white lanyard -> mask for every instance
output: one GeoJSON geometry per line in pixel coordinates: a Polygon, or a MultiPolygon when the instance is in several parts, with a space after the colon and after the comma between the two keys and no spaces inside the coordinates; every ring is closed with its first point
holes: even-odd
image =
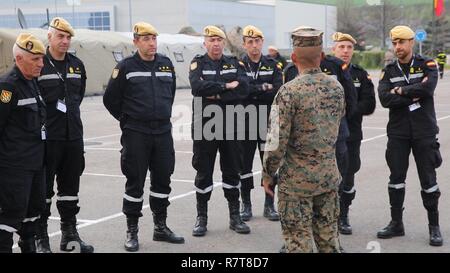
{"type": "Polygon", "coordinates": [[[260,70],[262,65],[262,61],[259,62],[259,65],[257,70],[255,74],[254,75],[250,64],[251,61],[251,59],[249,63],[247,63],[248,68],[252,75],[253,80],[257,80],[259,75],[260,70]]]}
{"type": "MultiPolygon", "coordinates": [[[[411,73],[408,74],[408,78],[405,74],[399,63],[398,59],[397,61],[397,65],[403,76],[405,80],[408,84],[410,83],[410,79],[411,73]]],[[[410,68],[413,67],[415,59],[414,57],[414,55],[411,63],[410,68]]]]}

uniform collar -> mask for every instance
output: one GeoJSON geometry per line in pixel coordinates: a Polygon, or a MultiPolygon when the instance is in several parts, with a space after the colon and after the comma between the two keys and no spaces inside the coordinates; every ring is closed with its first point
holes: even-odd
{"type": "Polygon", "coordinates": [[[26,79],[21,71],[17,65],[14,65],[14,71],[17,76],[17,77],[26,82],[31,81],[33,80],[30,80],[26,79]]]}
{"type": "Polygon", "coordinates": [[[225,54],[222,54],[221,58],[219,60],[215,60],[211,59],[209,55],[207,54],[209,53],[205,53],[206,58],[211,62],[222,62],[224,61],[226,57],[225,54]]]}
{"type": "Polygon", "coordinates": [[[306,69],[302,71],[301,72],[302,75],[311,74],[315,74],[322,73],[322,70],[318,67],[319,68],[314,68],[306,69]]]}
{"type": "Polygon", "coordinates": [[[69,59],[69,55],[70,54],[66,53],[65,54],[64,60],[60,61],[62,60],[57,60],[53,58],[49,51],[49,47],[47,47],[46,51],[46,55],[51,61],[56,62],[54,61],[58,62],[62,62],[62,61],[64,62],[68,60],[69,59]]]}
{"type": "MultiPolygon", "coordinates": [[[[248,63],[249,63],[253,62],[248,55],[247,53],[244,57],[244,61],[248,63]]],[[[262,53],[259,61],[260,62],[256,62],[259,63],[264,61],[264,56],[262,53]]]]}
{"type": "Polygon", "coordinates": [[[351,62],[348,66],[349,71],[354,70],[352,69],[357,69],[356,65],[355,65],[352,63],[351,62]]]}
{"type": "MultiPolygon", "coordinates": [[[[137,50],[134,55],[134,57],[140,61],[145,62],[146,62],[146,61],[142,59],[137,50]]],[[[158,54],[155,54],[155,59],[152,61],[149,62],[153,62],[155,63],[159,62],[160,58],[159,58],[158,54]]]]}

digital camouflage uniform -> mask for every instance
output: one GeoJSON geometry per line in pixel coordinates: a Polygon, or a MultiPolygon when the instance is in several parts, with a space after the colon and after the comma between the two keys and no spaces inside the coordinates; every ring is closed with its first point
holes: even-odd
{"type": "Polygon", "coordinates": [[[269,150],[264,154],[263,175],[265,180],[269,182],[278,169],[279,176],[278,187],[278,206],[281,219],[282,230],[287,252],[313,252],[313,247],[312,239],[314,239],[319,252],[339,252],[337,221],[339,212],[338,199],[338,188],[341,177],[336,163],[335,146],[338,134],[340,121],[345,113],[345,105],[343,88],[339,82],[323,73],[318,68],[303,71],[301,75],[281,88],[274,101],[270,117],[270,126],[267,146],[269,150]]]}

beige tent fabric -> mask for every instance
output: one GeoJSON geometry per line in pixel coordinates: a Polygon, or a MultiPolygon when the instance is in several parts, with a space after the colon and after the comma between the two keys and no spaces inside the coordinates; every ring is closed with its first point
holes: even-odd
{"type": "MultiPolygon", "coordinates": [[[[132,34],[128,34],[113,32],[105,32],[77,29],[72,40],[71,49],[84,63],[87,71],[87,82],[86,95],[103,94],[113,69],[117,63],[115,60],[113,52],[122,52],[123,58],[132,55],[135,50],[132,40],[132,34]]],[[[189,83],[188,76],[190,63],[194,56],[205,52],[201,38],[179,34],[171,35],[166,34],[158,37],[158,52],[164,54],[170,58],[174,64],[177,75],[177,86],[180,88],[189,88],[189,83]]],[[[0,29],[0,74],[3,74],[13,66],[13,59],[12,48],[17,36],[22,32],[30,32],[47,44],[47,30],[39,29],[0,29]]]]}

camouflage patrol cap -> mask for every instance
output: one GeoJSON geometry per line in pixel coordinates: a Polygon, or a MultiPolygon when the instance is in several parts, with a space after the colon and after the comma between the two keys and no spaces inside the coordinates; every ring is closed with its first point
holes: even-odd
{"type": "Polygon", "coordinates": [[[293,30],[291,35],[293,47],[313,47],[322,46],[323,42],[323,31],[310,27],[306,26],[300,26],[293,30]]]}
{"type": "Polygon", "coordinates": [[[409,40],[414,39],[415,35],[415,33],[411,28],[407,26],[400,25],[395,27],[390,31],[390,37],[392,41],[399,40],[409,40]]]}
{"type": "Polygon", "coordinates": [[[32,54],[40,54],[45,55],[46,51],[46,49],[42,41],[41,41],[29,33],[20,33],[16,40],[16,45],[23,50],[28,52],[32,54]]]}
{"type": "Polygon", "coordinates": [[[139,22],[135,24],[133,28],[133,34],[135,35],[142,36],[153,35],[158,36],[158,32],[155,27],[154,28],[151,24],[144,22],[139,22]]]}
{"type": "Polygon", "coordinates": [[[355,44],[358,42],[349,34],[338,32],[337,32],[332,35],[332,38],[335,43],[336,42],[348,41],[354,44],[355,44]]]}
{"type": "Polygon", "coordinates": [[[61,17],[57,17],[53,18],[49,26],[52,28],[68,33],[72,36],[74,36],[74,30],[68,21],[61,17]]]}
{"type": "Polygon", "coordinates": [[[225,33],[221,29],[217,27],[212,25],[209,25],[205,27],[203,31],[203,36],[208,37],[212,37],[216,36],[220,37],[224,39],[226,39],[226,37],[225,33]]]}
{"type": "Polygon", "coordinates": [[[261,37],[259,38],[264,38],[264,36],[261,30],[256,27],[252,25],[247,25],[249,26],[244,27],[243,32],[243,36],[245,37],[254,38],[261,37]]]}

